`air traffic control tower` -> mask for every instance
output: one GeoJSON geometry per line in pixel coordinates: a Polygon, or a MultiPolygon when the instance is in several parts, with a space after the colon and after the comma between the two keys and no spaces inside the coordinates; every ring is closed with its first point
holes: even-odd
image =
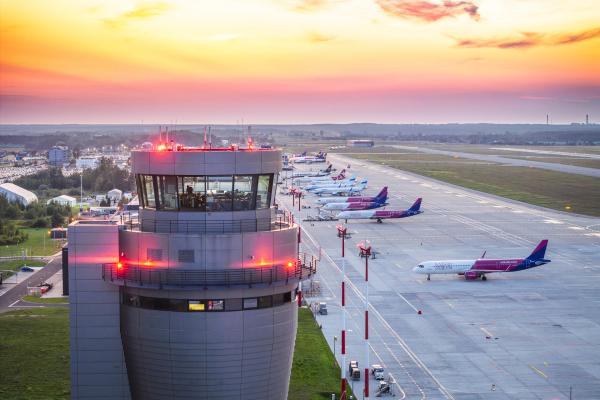
{"type": "Polygon", "coordinates": [[[240,399],[281,400],[287,397],[297,324],[298,283],[315,272],[316,266],[298,254],[299,229],[288,215],[277,212],[275,202],[277,176],[281,168],[281,151],[272,149],[210,149],[161,146],[132,152],[132,167],[140,200],[139,218],[135,220],[77,221],[69,227],[68,269],[70,296],[71,379],[73,399],[132,399],[136,400],[203,399],[240,399]]]}

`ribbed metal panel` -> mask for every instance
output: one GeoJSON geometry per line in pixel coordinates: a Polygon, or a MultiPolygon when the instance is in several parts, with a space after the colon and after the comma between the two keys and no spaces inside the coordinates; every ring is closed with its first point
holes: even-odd
{"type": "Polygon", "coordinates": [[[287,395],[297,324],[297,307],[294,302],[265,309],[218,313],[182,313],[142,309],[121,305],[121,332],[132,396],[135,400],[214,399],[245,399],[278,400],[285,399],[287,395]]]}

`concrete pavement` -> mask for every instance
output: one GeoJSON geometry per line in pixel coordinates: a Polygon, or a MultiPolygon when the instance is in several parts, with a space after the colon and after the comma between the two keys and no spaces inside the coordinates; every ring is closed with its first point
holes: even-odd
{"type": "MultiPolygon", "coordinates": [[[[391,194],[388,210],[408,208],[417,197],[423,197],[424,214],[400,220],[387,220],[380,224],[370,221],[350,221],[348,229],[352,236],[347,243],[346,265],[348,280],[348,360],[355,359],[365,368],[363,336],[364,316],[364,260],[358,257],[355,245],[368,239],[379,256],[370,262],[370,363],[382,363],[396,382],[396,398],[459,399],[566,399],[572,385],[574,399],[600,398],[600,292],[600,219],[553,211],[446,184],[435,180],[339,155],[328,155],[336,167],[351,164],[353,173],[369,178],[370,187],[364,194],[373,194],[386,184],[391,194]],[[503,274],[490,274],[487,281],[465,281],[463,277],[452,275],[433,276],[431,282],[410,270],[421,261],[435,259],[478,258],[485,249],[489,258],[527,256],[538,242],[545,238],[550,240],[547,256],[553,263],[527,271],[503,274]]],[[[317,317],[331,346],[341,330],[340,289],[341,273],[340,240],[336,236],[335,224],[339,222],[301,222],[304,232],[302,246],[322,256],[317,277],[321,291],[308,297],[307,301],[326,301],[330,315],[317,317]]],[[[295,213],[300,217],[317,214],[312,207],[295,213]]],[[[280,196],[278,200],[291,209],[291,197],[280,196]]],[[[307,195],[302,204],[314,206],[314,195],[307,195]]],[[[361,393],[363,382],[354,382],[355,393],[361,393]]],[[[336,356],[341,364],[338,339],[336,356]]]]}

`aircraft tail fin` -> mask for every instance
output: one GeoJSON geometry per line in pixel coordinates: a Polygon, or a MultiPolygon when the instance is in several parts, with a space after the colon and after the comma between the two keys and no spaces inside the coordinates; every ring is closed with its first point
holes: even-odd
{"type": "Polygon", "coordinates": [[[330,173],[332,169],[332,164],[329,164],[327,168],[323,171],[326,173],[330,173]]]}
{"type": "Polygon", "coordinates": [[[527,259],[532,260],[539,260],[544,259],[548,241],[547,239],[541,241],[533,251],[527,258],[527,259]]]}
{"type": "Polygon", "coordinates": [[[421,205],[422,199],[423,198],[418,198],[415,202],[409,209],[409,211],[419,211],[421,205]]]}
{"type": "Polygon", "coordinates": [[[375,198],[375,201],[379,203],[383,203],[387,200],[388,194],[388,188],[386,185],[377,195],[375,198]]]}

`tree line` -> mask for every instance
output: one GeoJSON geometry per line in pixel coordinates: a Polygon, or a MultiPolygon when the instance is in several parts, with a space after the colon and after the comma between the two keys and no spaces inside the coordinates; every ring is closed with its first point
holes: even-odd
{"type": "Polygon", "coordinates": [[[60,227],[67,224],[71,215],[71,207],[52,203],[47,205],[36,202],[26,206],[16,203],[10,203],[4,195],[0,195],[0,245],[9,245],[24,242],[29,236],[20,229],[16,221],[24,221],[24,226],[35,228],[60,227]]]}
{"type": "Polygon", "coordinates": [[[111,159],[101,157],[99,165],[96,169],[85,169],[82,174],[74,174],[70,176],[64,176],[60,168],[50,168],[32,175],[24,176],[14,181],[15,184],[33,191],[44,191],[50,189],[79,189],[81,182],[85,191],[100,192],[105,192],[114,188],[126,191],[132,190],[134,186],[134,178],[128,171],[118,168],[111,159]]]}

